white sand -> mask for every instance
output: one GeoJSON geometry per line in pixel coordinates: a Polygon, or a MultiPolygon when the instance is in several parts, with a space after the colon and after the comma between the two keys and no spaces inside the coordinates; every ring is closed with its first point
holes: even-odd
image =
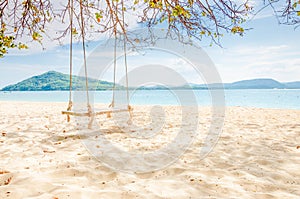
{"type": "MultiPolygon", "coordinates": [[[[77,131],[78,127],[74,118],[67,124],[65,116],[61,115],[60,111],[66,108],[67,104],[60,103],[0,102],[0,198],[46,198],[50,199],[59,198],[185,198],[300,198],[300,111],[292,110],[280,110],[245,108],[241,107],[227,108],[224,128],[218,143],[212,152],[203,160],[199,159],[199,153],[210,124],[210,109],[200,107],[199,135],[183,156],[170,166],[160,170],[141,174],[118,172],[107,167],[101,162],[96,160],[86,149],[78,133],[82,136],[82,139],[88,139],[89,133],[85,136],[77,131]]],[[[163,107],[167,120],[161,125],[161,117],[151,126],[151,119],[149,115],[149,107],[135,107],[133,123],[144,129],[143,134],[138,128],[134,129],[127,127],[134,136],[149,135],[148,139],[135,139],[123,132],[105,117],[101,118],[106,129],[107,138],[124,150],[133,151],[152,151],[163,147],[174,138],[174,134],[181,125],[181,116],[174,114],[179,112],[180,107],[163,107]],[[162,132],[151,138],[153,132],[159,132],[155,125],[162,126],[162,132]]],[[[185,124],[186,132],[189,136],[189,124],[185,124]]]]}

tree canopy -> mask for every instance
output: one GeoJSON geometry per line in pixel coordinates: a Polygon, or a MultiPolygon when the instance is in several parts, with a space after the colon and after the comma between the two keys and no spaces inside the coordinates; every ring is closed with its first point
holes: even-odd
{"type": "MultiPolygon", "coordinates": [[[[82,34],[107,33],[111,34],[126,33],[130,28],[131,24],[136,23],[144,27],[153,27],[161,24],[170,31],[200,40],[204,37],[210,38],[213,43],[220,44],[220,39],[225,33],[242,35],[248,27],[244,27],[244,22],[260,10],[254,10],[251,1],[247,0],[243,1],[239,0],[222,0],[218,1],[212,0],[117,0],[70,0],[66,1],[48,0],[0,0],[0,57],[3,57],[7,52],[8,48],[16,48],[23,49],[28,48],[26,43],[22,43],[24,36],[29,40],[41,43],[44,37],[60,40],[66,36],[71,32],[79,37],[82,34]]],[[[272,8],[277,18],[280,23],[299,26],[300,22],[300,0],[288,0],[283,3],[279,0],[265,0],[262,9],[268,6],[272,8]],[[281,5],[276,7],[276,3],[281,5]]]]}

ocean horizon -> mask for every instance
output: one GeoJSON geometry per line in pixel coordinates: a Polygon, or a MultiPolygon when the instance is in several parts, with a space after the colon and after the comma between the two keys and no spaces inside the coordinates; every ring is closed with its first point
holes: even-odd
{"type": "MultiPolygon", "coordinates": [[[[290,109],[300,109],[300,89],[237,89],[233,90],[224,90],[225,98],[225,106],[236,106],[260,108],[290,109]]],[[[189,101],[188,96],[192,93],[195,97],[197,106],[212,106],[212,101],[209,90],[180,90],[175,93],[171,90],[136,90],[134,91],[130,91],[130,104],[135,105],[183,105],[182,102],[184,103],[189,101]],[[180,99],[176,95],[180,94],[180,99]]],[[[69,91],[0,91],[0,101],[17,101],[40,102],[68,102],[69,91]]],[[[89,99],[94,103],[99,103],[110,104],[112,97],[112,91],[92,91],[89,99]]],[[[82,92],[81,96],[85,99],[85,92],[82,92]]],[[[126,97],[124,90],[123,93],[124,98],[123,103],[126,97]]],[[[79,95],[74,93],[75,97],[79,95]]]]}

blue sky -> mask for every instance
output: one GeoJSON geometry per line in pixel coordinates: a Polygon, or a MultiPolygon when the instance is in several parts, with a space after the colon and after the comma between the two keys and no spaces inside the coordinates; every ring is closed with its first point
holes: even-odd
{"type": "MultiPolygon", "coordinates": [[[[245,79],[260,78],[272,78],[282,82],[295,81],[300,81],[300,29],[295,29],[291,26],[279,25],[276,19],[271,13],[269,9],[266,10],[247,23],[247,27],[254,28],[241,37],[229,34],[224,36],[222,40],[223,49],[217,46],[203,48],[214,63],[219,72],[223,82],[231,82],[245,79]]],[[[0,59],[0,88],[10,84],[18,82],[31,76],[40,74],[47,71],[52,70],[68,73],[69,57],[68,46],[60,46],[51,42],[46,43],[47,50],[41,50],[41,46],[33,43],[29,51],[22,51],[14,50],[2,59],[0,59]]],[[[74,60],[75,69],[73,73],[77,75],[82,64],[80,53],[80,44],[77,44],[74,60]]],[[[203,83],[198,79],[187,68],[181,67],[181,72],[186,74],[184,76],[189,82],[196,83],[203,83]]],[[[88,45],[88,53],[92,52],[99,42],[90,42],[88,45]]],[[[163,63],[162,56],[151,57],[152,62],[158,62],[163,63]]],[[[170,57],[167,57],[166,61],[170,62],[170,57]]],[[[176,61],[174,57],[174,65],[176,65],[176,61]]]]}

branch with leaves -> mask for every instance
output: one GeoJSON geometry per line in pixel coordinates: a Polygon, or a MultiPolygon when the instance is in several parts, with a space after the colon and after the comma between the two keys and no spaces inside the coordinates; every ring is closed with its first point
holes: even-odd
{"type": "Polygon", "coordinates": [[[282,7],[284,8],[278,9],[274,6],[272,6],[281,2],[278,0],[272,0],[274,1],[268,0],[268,4],[271,5],[272,8],[274,12],[277,17],[279,23],[287,25],[295,25],[295,29],[296,28],[300,26],[300,0],[288,0],[285,2],[285,6],[282,7]]]}
{"type": "MultiPolygon", "coordinates": [[[[25,44],[17,42],[24,36],[42,44],[42,40],[45,36],[55,40],[59,40],[67,36],[72,32],[79,40],[84,32],[87,39],[89,34],[108,33],[112,35],[122,34],[126,34],[130,26],[129,22],[133,19],[142,26],[151,28],[160,24],[161,27],[166,27],[170,31],[188,38],[194,38],[200,41],[205,37],[211,38],[212,43],[221,44],[220,38],[225,34],[232,34],[243,35],[247,27],[244,27],[244,23],[251,15],[255,14],[252,5],[246,0],[244,2],[229,0],[131,0],[70,0],[66,1],[48,0],[2,0],[0,3],[0,20],[1,24],[0,35],[0,56],[6,55],[8,48],[28,48],[25,44]],[[55,28],[53,24],[61,24],[60,28],[54,35],[47,31],[47,27],[55,28]],[[81,13],[84,19],[84,26],[81,25],[81,13]],[[79,9],[81,5],[83,9],[79,9]]],[[[284,9],[276,10],[274,6],[280,0],[265,0],[265,5],[272,7],[282,23],[292,25],[300,25],[300,0],[286,1],[284,9]]]]}

